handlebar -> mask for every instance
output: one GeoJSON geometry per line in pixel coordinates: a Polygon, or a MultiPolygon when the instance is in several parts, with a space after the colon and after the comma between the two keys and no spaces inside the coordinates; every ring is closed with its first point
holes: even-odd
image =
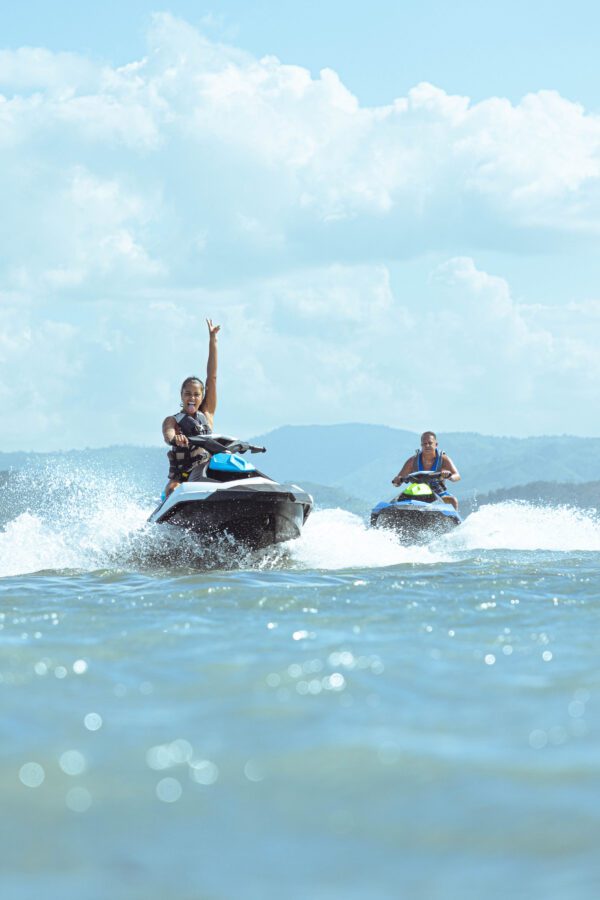
{"type": "Polygon", "coordinates": [[[410,473],[403,478],[401,484],[402,482],[415,483],[427,483],[433,480],[442,480],[441,472],[429,470],[410,473]]]}
{"type": "Polygon", "coordinates": [[[222,435],[199,435],[188,438],[189,443],[194,446],[198,446],[202,447],[212,454],[225,451],[233,453],[265,453],[267,448],[253,445],[237,438],[229,437],[222,435]]]}

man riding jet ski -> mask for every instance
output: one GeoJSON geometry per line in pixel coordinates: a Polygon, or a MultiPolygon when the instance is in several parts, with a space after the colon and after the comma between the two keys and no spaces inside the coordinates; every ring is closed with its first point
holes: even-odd
{"type": "Polygon", "coordinates": [[[371,512],[371,526],[394,530],[403,541],[410,543],[422,540],[428,540],[437,535],[451,530],[462,522],[460,515],[451,505],[444,502],[431,486],[439,479],[439,473],[435,471],[422,471],[409,474],[402,480],[408,484],[400,495],[391,500],[378,503],[371,512]]]}
{"type": "Polygon", "coordinates": [[[260,549],[299,537],[303,526],[313,506],[312,497],[296,485],[278,483],[261,472],[249,461],[243,458],[242,454],[264,452],[266,448],[253,446],[235,438],[212,434],[187,437],[190,447],[202,451],[186,480],[174,487],[149,518],[149,522],[173,524],[194,532],[207,541],[226,535],[251,549],[260,549]]]}
{"type": "Polygon", "coordinates": [[[458,501],[447,490],[445,480],[460,481],[460,475],[454,464],[444,451],[439,451],[436,434],[427,430],[421,437],[421,449],[408,459],[392,482],[396,486],[407,483],[406,487],[399,496],[388,502],[379,503],[372,511],[371,524],[377,527],[393,528],[404,539],[412,541],[421,538],[431,538],[432,532],[439,533],[452,529],[462,521],[458,513],[458,501]]]}
{"type": "Polygon", "coordinates": [[[392,481],[393,485],[400,486],[409,474],[416,472],[431,471],[438,475],[437,479],[432,480],[431,487],[443,501],[452,505],[457,512],[459,502],[448,491],[445,484],[445,480],[456,482],[460,480],[460,475],[455,465],[446,453],[438,449],[437,435],[431,431],[426,431],[421,436],[421,449],[415,451],[414,455],[407,460],[398,474],[392,481]]]}

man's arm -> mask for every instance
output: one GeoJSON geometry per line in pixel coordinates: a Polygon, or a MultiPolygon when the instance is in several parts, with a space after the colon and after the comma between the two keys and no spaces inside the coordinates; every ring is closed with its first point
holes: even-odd
{"type": "Polygon", "coordinates": [[[461,477],[456,467],[450,458],[444,453],[441,475],[444,480],[455,482],[460,481],[461,477]]]}
{"type": "Polygon", "coordinates": [[[207,373],[205,389],[205,395],[200,408],[207,418],[211,427],[213,424],[213,417],[216,410],[217,402],[217,369],[218,363],[217,340],[217,335],[220,329],[220,325],[213,325],[212,319],[207,319],[207,324],[209,332],[209,349],[207,365],[207,373]]]}
{"type": "Polygon", "coordinates": [[[407,475],[411,474],[414,471],[415,457],[414,455],[407,459],[406,461],[398,474],[392,481],[395,486],[399,486],[407,475]]]}

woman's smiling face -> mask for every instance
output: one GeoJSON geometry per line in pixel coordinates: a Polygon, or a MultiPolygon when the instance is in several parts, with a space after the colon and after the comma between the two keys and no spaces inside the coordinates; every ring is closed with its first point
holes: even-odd
{"type": "Polygon", "coordinates": [[[201,383],[197,381],[190,381],[183,387],[181,392],[182,408],[185,413],[193,416],[197,413],[202,402],[204,394],[201,383]]]}

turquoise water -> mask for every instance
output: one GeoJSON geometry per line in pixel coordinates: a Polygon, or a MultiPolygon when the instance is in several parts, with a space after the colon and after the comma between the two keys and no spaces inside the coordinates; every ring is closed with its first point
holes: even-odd
{"type": "Polygon", "coordinates": [[[115,483],[87,483],[56,498],[4,514],[0,543],[0,688],[3,738],[0,756],[2,896],[13,898],[350,898],[596,898],[600,889],[599,593],[600,523],[595,514],[506,503],[471,514],[461,530],[427,547],[402,548],[388,535],[367,531],[361,520],[342,510],[318,510],[309,521],[304,538],[279,552],[239,560],[230,549],[208,567],[191,541],[144,525],[152,505],[115,483]]]}

